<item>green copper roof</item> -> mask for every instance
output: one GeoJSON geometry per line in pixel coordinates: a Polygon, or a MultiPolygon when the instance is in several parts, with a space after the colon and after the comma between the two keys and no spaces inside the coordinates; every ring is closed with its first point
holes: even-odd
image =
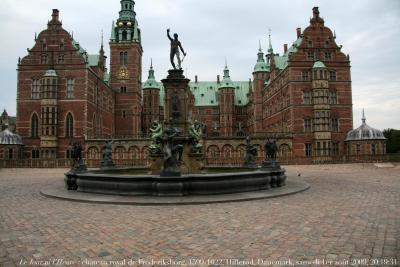
{"type": "Polygon", "coordinates": [[[297,52],[299,47],[300,46],[302,42],[302,38],[298,38],[287,51],[287,52],[282,55],[283,56],[275,55],[274,58],[276,67],[281,70],[285,69],[288,65],[289,55],[297,52]]]}
{"type": "Polygon", "coordinates": [[[88,66],[98,66],[100,58],[100,55],[88,55],[88,66]]]}
{"type": "Polygon", "coordinates": [[[119,13],[119,20],[117,21],[135,21],[135,17],[136,13],[135,14],[134,8],[135,2],[132,0],[122,0],[121,3],[121,10],[119,13]]]}
{"type": "MultiPolygon", "coordinates": [[[[189,85],[190,89],[194,96],[195,100],[195,106],[199,107],[206,106],[219,106],[218,91],[221,83],[219,83],[216,81],[201,81],[197,82],[190,82],[189,85]]],[[[232,83],[235,90],[235,106],[243,106],[247,105],[249,101],[248,96],[250,89],[249,81],[236,81],[232,83]]],[[[162,83],[158,83],[160,90],[160,105],[164,107],[165,90],[162,83]]],[[[143,89],[145,89],[144,86],[143,84],[143,89]]]]}
{"type": "Polygon", "coordinates": [[[257,63],[256,64],[254,68],[254,72],[268,72],[270,70],[269,65],[265,62],[264,58],[264,54],[261,48],[261,44],[260,43],[259,51],[257,55],[258,55],[257,63]]]}
{"type": "Polygon", "coordinates": [[[219,87],[220,89],[225,88],[234,88],[235,86],[231,79],[230,78],[229,69],[226,62],[225,66],[223,79],[219,85],[219,87]]]}
{"type": "Polygon", "coordinates": [[[316,61],[313,66],[313,70],[315,68],[326,68],[326,67],[324,63],[320,61],[316,61]]]}
{"type": "Polygon", "coordinates": [[[155,80],[154,70],[152,64],[149,70],[149,74],[148,79],[144,84],[142,88],[145,89],[160,89],[160,83],[155,80]]]}
{"type": "Polygon", "coordinates": [[[47,77],[58,77],[58,76],[55,70],[54,69],[51,69],[47,70],[44,76],[47,77]]]}

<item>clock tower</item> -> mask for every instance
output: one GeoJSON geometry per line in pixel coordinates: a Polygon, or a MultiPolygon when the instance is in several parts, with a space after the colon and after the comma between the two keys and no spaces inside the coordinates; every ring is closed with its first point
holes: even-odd
{"type": "Polygon", "coordinates": [[[112,24],[110,43],[110,85],[116,92],[115,107],[114,111],[115,121],[115,132],[116,138],[133,137],[139,137],[141,133],[141,113],[142,109],[141,102],[141,77],[142,55],[141,34],[134,9],[135,2],[132,0],[121,0],[121,9],[118,20],[112,24]]]}

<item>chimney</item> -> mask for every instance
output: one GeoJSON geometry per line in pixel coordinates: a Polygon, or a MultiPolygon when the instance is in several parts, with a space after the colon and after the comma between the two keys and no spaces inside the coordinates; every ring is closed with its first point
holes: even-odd
{"type": "Polygon", "coordinates": [[[52,21],[59,21],[59,10],[57,9],[53,9],[52,17],[52,21]]]}
{"type": "Polygon", "coordinates": [[[220,75],[217,75],[217,83],[220,84],[220,75]]]}
{"type": "Polygon", "coordinates": [[[301,28],[297,28],[297,38],[300,38],[301,36],[301,28]]]}
{"type": "Polygon", "coordinates": [[[288,44],[284,44],[284,52],[285,54],[288,50],[288,44]]]}

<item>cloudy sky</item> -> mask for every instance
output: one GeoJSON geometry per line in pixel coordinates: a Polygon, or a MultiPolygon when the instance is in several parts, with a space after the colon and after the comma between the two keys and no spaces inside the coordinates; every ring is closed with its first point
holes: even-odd
{"type": "MultiPolygon", "coordinates": [[[[387,128],[400,128],[400,0],[338,0],[334,1],[314,0],[249,0],[243,1],[221,0],[136,0],[135,8],[141,30],[144,52],[143,59],[144,79],[152,57],[158,80],[164,78],[168,69],[169,45],[166,35],[166,28],[170,27],[173,32],[178,32],[184,47],[188,54],[183,67],[192,80],[197,73],[200,80],[215,80],[217,75],[222,73],[226,56],[233,80],[249,80],[255,62],[259,39],[266,51],[268,28],[272,28],[272,40],[275,51],[282,53],[284,43],[291,44],[295,39],[297,26],[303,29],[308,26],[313,6],[318,6],[327,26],[336,31],[338,44],[343,44],[343,51],[351,57],[353,87],[354,127],[360,125],[361,111],[365,107],[368,122],[371,126],[382,129],[387,128]]],[[[6,108],[11,115],[15,115],[16,103],[17,59],[27,54],[26,49],[33,46],[35,32],[39,33],[45,28],[53,8],[59,9],[64,28],[68,31],[73,31],[75,39],[91,54],[98,53],[103,28],[105,39],[109,39],[112,20],[117,18],[120,6],[118,0],[0,0],[0,83],[0,109],[6,108]]]]}

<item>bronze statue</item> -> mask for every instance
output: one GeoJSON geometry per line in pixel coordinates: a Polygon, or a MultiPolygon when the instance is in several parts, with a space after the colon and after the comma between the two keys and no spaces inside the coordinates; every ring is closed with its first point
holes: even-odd
{"type": "Polygon", "coordinates": [[[183,150],[183,146],[179,144],[177,145],[174,144],[175,138],[180,134],[179,130],[171,125],[170,127],[165,130],[166,138],[166,143],[164,146],[164,162],[162,171],[161,176],[179,176],[181,175],[179,166],[182,161],[183,150]]]}
{"type": "Polygon", "coordinates": [[[81,143],[79,142],[74,142],[72,145],[71,153],[71,157],[73,161],[71,172],[85,172],[87,169],[85,164],[83,160],[82,153],[83,149],[81,143]]]}
{"type": "Polygon", "coordinates": [[[202,151],[203,146],[200,142],[202,138],[203,133],[202,124],[196,120],[195,121],[189,128],[189,133],[191,148],[190,147],[191,153],[201,153],[202,151]]]}
{"type": "Polygon", "coordinates": [[[184,55],[185,58],[186,56],[186,54],[182,46],[180,41],[178,39],[178,34],[176,33],[174,34],[174,38],[171,38],[170,33],[170,29],[167,29],[167,35],[171,43],[170,60],[172,65],[175,70],[178,69],[182,69],[181,65],[182,61],[180,57],[180,49],[184,55]],[[174,62],[174,58],[176,55],[178,63],[177,68],[174,62]]]}
{"type": "Polygon", "coordinates": [[[256,161],[257,157],[257,149],[255,145],[251,144],[251,140],[250,136],[247,136],[246,141],[246,153],[244,166],[247,167],[257,167],[256,161]]]}
{"type": "Polygon", "coordinates": [[[112,140],[107,140],[104,145],[103,148],[102,155],[101,168],[111,168],[115,167],[114,163],[112,159],[112,140]]]}
{"type": "Polygon", "coordinates": [[[278,148],[275,140],[273,141],[272,141],[268,138],[264,148],[265,148],[265,154],[266,160],[271,160],[276,161],[278,148]]]}
{"type": "Polygon", "coordinates": [[[151,144],[149,148],[149,151],[151,155],[161,154],[162,152],[161,148],[163,136],[163,131],[161,123],[157,122],[159,121],[154,121],[151,125],[150,132],[151,144]]]}

